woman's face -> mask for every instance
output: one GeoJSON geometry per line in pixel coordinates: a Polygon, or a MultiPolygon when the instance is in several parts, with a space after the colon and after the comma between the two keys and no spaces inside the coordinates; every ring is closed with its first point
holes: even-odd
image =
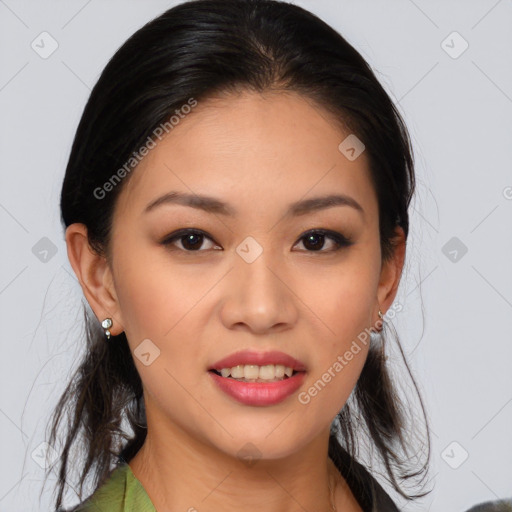
{"type": "MultiPolygon", "coordinates": [[[[112,289],[117,301],[114,317],[113,333],[125,332],[144,386],[146,411],[151,430],[167,438],[177,435],[234,456],[248,449],[268,459],[287,456],[322,436],[353,390],[364,364],[369,346],[357,340],[359,335],[376,323],[378,308],[385,312],[394,298],[388,294],[393,282],[384,279],[379,242],[377,198],[371,184],[366,153],[350,160],[337,146],[350,134],[341,132],[327,113],[295,93],[245,93],[202,102],[144,157],[120,194],[114,214],[112,237],[112,289]],[[302,363],[304,370],[287,383],[268,384],[235,382],[210,371],[217,362],[244,349],[259,354],[279,351],[302,363]],[[318,203],[317,207],[307,201],[334,195],[346,196],[346,202],[318,203]],[[171,192],[196,199],[161,201],[152,207],[148,206],[171,192]],[[350,239],[350,245],[340,245],[330,233],[350,239]],[[329,230],[330,235],[310,234],[311,230],[329,230]],[[228,393],[222,387],[229,382],[237,388],[228,393]],[[257,390],[258,385],[274,388],[266,393],[257,390]],[[196,230],[188,237],[182,230],[196,230]],[[345,358],[346,351],[352,351],[353,358],[345,358]],[[215,200],[199,201],[204,195],[215,200]]],[[[243,375],[272,377],[272,368],[238,367],[243,375]]],[[[262,363],[287,363],[279,358],[260,359],[262,363]]],[[[260,362],[235,358],[226,367],[235,362],[260,362]]]]}

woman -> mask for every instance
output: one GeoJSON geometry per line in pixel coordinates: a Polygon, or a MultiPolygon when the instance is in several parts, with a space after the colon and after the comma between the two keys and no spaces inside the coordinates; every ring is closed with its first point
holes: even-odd
{"type": "Polygon", "coordinates": [[[402,308],[395,300],[402,272],[409,226],[407,210],[414,190],[413,158],[407,131],[396,108],[361,55],[328,25],[299,6],[271,0],[198,0],[177,5],[140,29],[114,54],[91,93],[76,133],[62,189],[61,208],[69,259],[92,312],[86,311],[87,353],[56,409],[49,444],[54,444],[65,411],[69,411],[56,506],[61,509],[72,458],[79,460],[81,483],[92,474],[94,493],[74,509],[79,511],[250,510],[386,511],[399,509],[372,474],[380,463],[392,488],[407,500],[427,494],[405,490],[406,485],[426,475],[430,450],[428,423],[418,448],[404,434],[419,425],[407,423],[406,408],[393,384],[385,354],[386,322],[402,308]],[[411,463],[411,453],[427,450],[426,460],[411,463]],[[365,464],[360,450],[367,446],[375,455],[365,464]]]}

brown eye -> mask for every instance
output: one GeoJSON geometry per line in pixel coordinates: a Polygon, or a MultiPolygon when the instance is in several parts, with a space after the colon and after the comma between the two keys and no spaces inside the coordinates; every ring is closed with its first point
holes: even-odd
{"type": "Polygon", "coordinates": [[[299,240],[303,240],[303,244],[308,252],[332,252],[348,246],[352,245],[351,240],[339,233],[327,230],[313,230],[315,231],[310,231],[303,235],[299,240]],[[323,250],[326,243],[326,239],[331,240],[331,249],[323,250]]]}
{"type": "MultiPolygon", "coordinates": [[[[203,252],[210,249],[221,250],[220,246],[215,243],[212,238],[202,231],[195,229],[184,229],[173,233],[164,239],[161,244],[168,247],[173,246],[177,249],[186,252],[203,252]],[[210,241],[211,246],[204,248],[205,241],[210,241]]],[[[340,233],[328,230],[312,230],[302,235],[299,240],[302,242],[306,252],[313,252],[324,253],[333,252],[345,247],[352,245],[352,241],[340,233]],[[326,245],[329,248],[325,249],[326,245]]]]}
{"type": "Polygon", "coordinates": [[[209,240],[214,243],[212,239],[200,230],[190,229],[185,229],[174,233],[164,239],[161,243],[162,245],[167,246],[176,245],[177,243],[181,244],[181,248],[179,245],[175,248],[188,252],[199,252],[213,248],[209,247],[201,249],[205,240],[209,240]]]}

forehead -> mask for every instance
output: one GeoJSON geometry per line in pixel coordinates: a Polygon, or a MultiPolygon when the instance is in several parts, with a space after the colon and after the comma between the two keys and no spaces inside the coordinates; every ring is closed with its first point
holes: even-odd
{"type": "Polygon", "coordinates": [[[120,210],[141,213],[152,199],[172,190],[218,197],[235,206],[238,211],[249,212],[262,205],[267,209],[304,198],[337,192],[353,196],[371,215],[375,215],[376,197],[371,184],[366,152],[351,162],[339,149],[339,145],[349,134],[332,115],[310,100],[296,93],[271,92],[267,93],[244,92],[237,94],[227,94],[201,102],[174,127],[141,161],[126,184],[118,200],[120,210]]]}

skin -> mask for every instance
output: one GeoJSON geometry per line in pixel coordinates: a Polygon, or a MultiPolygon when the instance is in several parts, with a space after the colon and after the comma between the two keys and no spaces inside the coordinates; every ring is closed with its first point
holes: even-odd
{"type": "Polygon", "coordinates": [[[348,486],[327,457],[330,424],[353,391],[367,356],[368,344],[306,405],[299,402],[297,393],[307,390],[348,349],[359,333],[379,323],[378,311],[385,313],[395,299],[405,256],[404,232],[398,228],[395,256],[385,264],[381,259],[377,197],[371,183],[366,153],[350,162],[337,148],[346,135],[325,110],[295,93],[273,92],[241,92],[202,102],[144,158],[122,189],[114,213],[110,263],[89,249],[84,225],[72,224],[66,231],[67,253],[88,301],[99,320],[113,318],[112,334],[126,333],[132,352],[148,337],[161,353],[148,367],[133,357],[143,383],[148,426],[147,441],[129,465],[158,510],[233,511],[263,509],[268,512],[329,511],[328,478],[337,473],[336,500],[337,510],[360,510],[348,486]],[[303,362],[307,368],[306,380],[299,390],[278,405],[261,407],[239,404],[216,387],[207,371],[209,365],[239,349],[282,350],[303,362]],[[239,212],[230,217],[176,204],[165,204],[143,214],[146,205],[169,190],[217,197],[239,212]],[[351,206],[336,206],[297,217],[283,215],[291,202],[336,193],[349,195],[363,207],[364,216],[351,206]],[[351,238],[354,244],[335,251],[336,243],[327,236],[316,252],[303,236],[310,229],[330,229],[351,238]],[[200,250],[185,250],[182,237],[166,247],[159,242],[182,227],[200,229],[209,235],[196,243],[200,250]],[[248,235],[254,238],[264,251],[253,263],[247,263],[235,250],[248,235]],[[260,456],[251,466],[236,455],[246,443],[253,443],[260,456]]]}

